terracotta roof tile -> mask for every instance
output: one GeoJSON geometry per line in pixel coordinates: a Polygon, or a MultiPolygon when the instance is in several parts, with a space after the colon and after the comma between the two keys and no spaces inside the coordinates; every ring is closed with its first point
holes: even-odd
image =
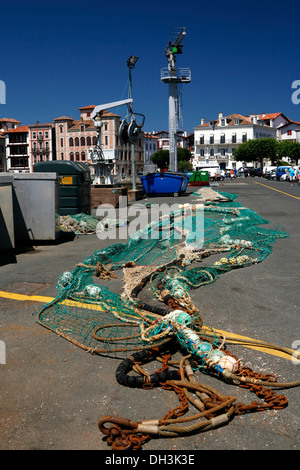
{"type": "Polygon", "coordinates": [[[274,119],[283,113],[278,112],[280,113],[276,113],[264,114],[259,115],[259,119],[263,120],[274,119]]]}
{"type": "Polygon", "coordinates": [[[77,109],[79,110],[90,109],[94,109],[95,107],[95,105],[89,105],[91,106],[87,106],[79,108],[77,109]]]}
{"type": "Polygon", "coordinates": [[[0,122],[10,122],[17,123],[21,123],[21,121],[10,118],[2,118],[1,117],[0,122]]]}
{"type": "Polygon", "coordinates": [[[70,120],[74,121],[74,119],[69,117],[63,116],[60,117],[56,118],[55,117],[54,121],[61,120],[70,120]]]}
{"type": "Polygon", "coordinates": [[[4,132],[6,133],[21,133],[28,132],[29,129],[28,126],[22,126],[18,127],[14,129],[11,129],[4,132]]]}

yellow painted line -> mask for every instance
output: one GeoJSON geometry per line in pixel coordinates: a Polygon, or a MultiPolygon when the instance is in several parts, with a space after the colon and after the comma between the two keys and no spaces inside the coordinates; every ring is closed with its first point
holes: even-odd
{"type": "Polygon", "coordinates": [[[54,300],[54,298],[50,297],[41,296],[33,295],[26,295],[8,292],[4,291],[0,291],[0,296],[4,298],[15,300],[23,301],[27,301],[26,300],[39,302],[48,303],[54,300]]]}
{"type": "MultiPolygon", "coordinates": [[[[256,345],[249,345],[238,342],[237,344],[240,344],[246,347],[269,354],[291,360],[296,361],[300,363],[300,361],[295,357],[292,358],[290,355],[284,352],[262,346],[256,345]]],[[[226,342],[230,342],[234,343],[235,339],[249,341],[253,341],[260,342],[260,340],[254,340],[251,338],[233,333],[222,330],[214,329],[213,327],[213,331],[224,336],[226,338],[226,342]]],[[[298,352],[292,349],[286,348],[291,354],[298,352]]],[[[204,329],[211,331],[212,329],[204,326],[204,329]]]]}
{"type": "Polygon", "coordinates": [[[271,187],[267,185],[257,182],[254,181],[253,183],[258,184],[272,190],[276,191],[293,198],[300,200],[300,197],[294,196],[285,192],[282,191],[271,187]]]}
{"type": "MultiPolygon", "coordinates": [[[[50,297],[34,295],[26,295],[1,291],[0,292],[0,297],[1,297],[14,300],[25,301],[29,301],[40,302],[46,304],[51,302],[55,299],[54,297],[50,297]]],[[[98,311],[103,311],[103,310],[99,305],[83,303],[83,302],[66,299],[62,303],[63,305],[80,307],[82,308],[100,310],[98,311]]]]}
{"type": "MultiPolygon", "coordinates": [[[[8,292],[4,291],[0,291],[0,297],[14,300],[23,301],[27,301],[40,302],[44,304],[50,303],[56,298],[50,297],[34,295],[26,295],[15,293],[8,292]]],[[[227,342],[234,342],[235,339],[250,341],[257,341],[250,338],[233,333],[222,330],[214,329],[207,327],[203,327],[208,331],[212,332],[213,331],[220,334],[225,337],[227,342]]],[[[243,344],[243,346],[256,350],[260,351],[286,359],[292,360],[292,357],[287,354],[283,352],[257,345],[251,345],[243,344]]],[[[88,304],[81,302],[67,299],[62,302],[63,305],[81,307],[81,308],[98,310],[99,312],[104,310],[98,305],[92,304],[88,304]]],[[[289,349],[290,353],[295,353],[295,350],[289,349]]],[[[296,359],[294,356],[293,358],[294,362],[296,359]]]]}

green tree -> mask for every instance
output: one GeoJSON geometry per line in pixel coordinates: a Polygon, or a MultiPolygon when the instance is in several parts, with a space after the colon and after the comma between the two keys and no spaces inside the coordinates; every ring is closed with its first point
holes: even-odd
{"type": "Polygon", "coordinates": [[[178,166],[178,170],[192,170],[193,168],[193,166],[191,162],[189,161],[183,160],[179,160],[178,163],[177,168],[178,166]]]}
{"type": "Polygon", "coordinates": [[[157,165],[159,169],[163,169],[168,167],[169,165],[169,151],[160,149],[152,155],[152,159],[153,163],[157,165]]]}
{"type": "Polygon", "coordinates": [[[191,153],[189,149],[185,148],[183,148],[179,147],[177,150],[177,160],[178,162],[183,161],[189,162],[191,158],[191,153]]]}
{"type": "MultiPolygon", "coordinates": [[[[167,168],[169,165],[169,150],[164,150],[160,149],[152,155],[152,161],[157,165],[159,169],[167,168]]],[[[185,168],[190,169],[190,166],[181,166],[181,162],[190,162],[191,156],[191,151],[186,148],[178,148],[177,151],[177,164],[178,168],[185,168]]],[[[192,168],[192,163],[191,166],[192,168]]]]}
{"type": "Polygon", "coordinates": [[[300,158],[300,143],[294,142],[292,142],[288,140],[284,140],[278,143],[278,154],[280,159],[283,159],[290,158],[291,162],[293,162],[297,163],[300,158]]]}
{"type": "Polygon", "coordinates": [[[259,162],[262,167],[265,160],[271,160],[272,164],[275,164],[279,158],[278,151],[278,141],[273,138],[263,138],[261,139],[250,140],[240,145],[236,150],[234,156],[235,160],[239,161],[243,161],[247,163],[254,162],[259,162]]]}

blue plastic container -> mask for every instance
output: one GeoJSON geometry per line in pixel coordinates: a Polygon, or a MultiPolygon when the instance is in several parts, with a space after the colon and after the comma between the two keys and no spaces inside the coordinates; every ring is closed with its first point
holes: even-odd
{"type": "Polygon", "coordinates": [[[183,173],[163,172],[159,173],[151,173],[140,178],[143,186],[143,191],[145,195],[152,195],[171,194],[177,196],[185,192],[188,184],[189,178],[187,174],[183,173]]]}

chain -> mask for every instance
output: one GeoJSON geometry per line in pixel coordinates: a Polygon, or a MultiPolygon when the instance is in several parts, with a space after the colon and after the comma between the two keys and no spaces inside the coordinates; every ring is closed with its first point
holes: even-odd
{"type": "MultiPolygon", "coordinates": [[[[266,388],[263,384],[258,385],[254,383],[248,383],[244,382],[239,384],[240,387],[249,389],[250,392],[255,393],[257,397],[263,399],[265,403],[261,403],[254,401],[249,405],[245,405],[241,403],[237,403],[235,406],[235,413],[239,415],[250,412],[263,411],[267,409],[283,409],[288,405],[288,401],[284,394],[279,395],[273,390],[266,388]]],[[[257,380],[263,381],[272,382],[276,383],[276,377],[271,374],[263,374],[254,372],[251,368],[241,368],[238,374],[244,377],[248,377],[257,380]]]]}
{"type": "Polygon", "coordinates": [[[107,436],[106,443],[110,446],[112,450],[131,450],[129,449],[137,450],[141,448],[150,438],[150,436],[146,434],[138,434],[134,432],[137,427],[137,423],[133,422],[128,419],[116,416],[107,416],[99,420],[98,427],[101,432],[107,436]],[[113,424],[108,428],[104,425],[107,423],[113,424]]]}

